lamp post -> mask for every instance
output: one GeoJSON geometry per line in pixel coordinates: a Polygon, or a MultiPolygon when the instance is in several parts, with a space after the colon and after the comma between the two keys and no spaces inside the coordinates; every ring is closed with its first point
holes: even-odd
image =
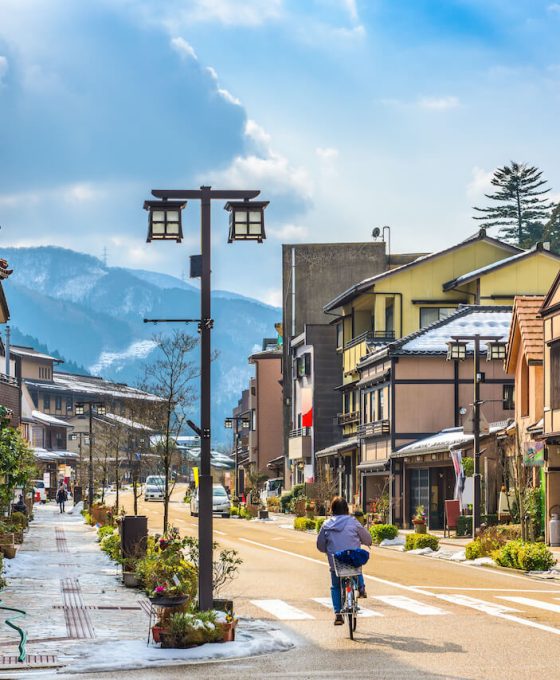
{"type": "Polygon", "coordinates": [[[467,353],[467,342],[473,342],[474,348],[473,360],[474,368],[473,382],[474,386],[473,410],[473,512],[472,533],[473,539],[476,538],[476,531],[480,524],[481,479],[480,472],[480,429],[481,417],[480,408],[481,404],[480,395],[480,383],[484,381],[484,375],[480,370],[480,351],[481,341],[486,341],[489,360],[493,358],[500,358],[502,345],[501,336],[475,334],[471,335],[453,336],[448,345],[447,360],[465,360],[467,353]]]}
{"type": "Polygon", "coordinates": [[[88,473],[88,508],[91,508],[93,502],[94,488],[93,461],[92,445],[93,435],[93,416],[94,412],[100,415],[105,415],[106,411],[105,406],[102,402],[95,402],[90,401],[86,402],[79,402],[75,404],[75,411],[77,416],[84,416],[86,406],[88,407],[89,427],[89,450],[88,473]]]}
{"type": "Polygon", "coordinates": [[[241,425],[242,429],[249,429],[251,424],[249,418],[240,414],[239,416],[235,416],[226,418],[224,424],[225,428],[232,429],[233,435],[233,446],[235,454],[234,485],[234,496],[238,497],[239,484],[238,483],[238,448],[239,422],[241,425]]]}
{"type": "Polygon", "coordinates": [[[205,185],[197,190],[152,190],[152,195],[159,200],[145,201],[144,207],[149,213],[149,227],[147,241],[160,240],[170,240],[180,243],[183,237],[181,215],[188,200],[199,200],[201,205],[201,221],[200,225],[201,255],[191,256],[191,278],[201,278],[201,294],[200,319],[182,320],[186,322],[197,321],[201,339],[200,408],[200,427],[194,427],[201,437],[201,453],[199,483],[199,606],[202,611],[213,608],[212,559],[213,526],[212,521],[211,431],[211,330],[213,326],[211,315],[211,200],[227,201],[225,209],[230,213],[228,243],[238,240],[262,242],[265,238],[264,225],[264,210],[269,203],[265,201],[254,201],[261,191],[217,190],[205,185]]]}

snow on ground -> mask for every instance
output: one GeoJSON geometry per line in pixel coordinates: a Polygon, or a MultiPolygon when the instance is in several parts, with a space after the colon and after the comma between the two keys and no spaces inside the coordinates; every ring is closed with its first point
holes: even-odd
{"type": "Polygon", "coordinates": [[[66,673],[79,674],[89,672],[101,672],[125,670],[136,670],[144,668],[169,666],[239,658],[285,651],[294,646],[286,634],[262,621],[242,620],[236,631],[236,641],[228,643],[211,643],[188,649],[163,649],[141,640],[119,640],[117,645],[114,640],[89,641],[72,649],[69,664],[65,669],[66,673]]]}
{"type": "Polygon", "coordinates": [[[134,342],[127,348],[120,352],[113,352],[103,351],[96,362],[89,367],[89,371],[94,375],[96,375],[110,367],[114,367],[118,370],[123,367],[126,362],[132,359],[145,359],[153,350],[158,345],[152,340],[139,340],[134,342]]]}

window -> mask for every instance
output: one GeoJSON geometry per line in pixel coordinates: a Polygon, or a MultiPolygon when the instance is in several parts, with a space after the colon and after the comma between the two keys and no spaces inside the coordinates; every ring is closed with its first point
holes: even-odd
{"type": "Polygon", "coordinates": [[[385,331],[390,333],[394,331],[394,298],[385,298],[385,331]]]}
{"type": "Polygon", "coordinates": [[[50,395],[44,395],[43,398],[43,406],[44,410],[50,410],[50,395]]]}
{"type": "Polygon", "coordinates": [[[55,397],[55,410],[60,411],[62,408],[62,398],[60,397],[55,397]]]}
{"type": "Polygon", "coordinates": [[[39,369],[39,377],[40,379],[49,380],[51,379],[51,369],[48,367],[44,367],[40,366],[39,369]]]}
{"type": "Polygon", "coordinates": [[[384,393],[383,389],[379,389],[381,390],[378,390],[378,404],[377,419],[380,420],[384,419],[384,393]]]}
{"type": "Polygon", "coordinates": [[[552,409],[560,409],[560,342],[556,342],[550,346],[550,387],[551,403],[550,405],[552,409]]]}
{"type": "Polygon", "coordinates": [[[343,347],[343,323],[338,323],[336,327],[336,335],[337,349],[339,349],[343,347]]]}
{"type": "Polygon", "coordinates": [[[375,404],[376,395],[375,391],[371,391],[369,394],[369,415],[370,413],[369,419],[370,421],[374,421],[376,419],[376,415],[375,404]]]}
{"type": "Polygon", "coordinates": [[[297,358],[297,375],[299,379],[305,376],[309,376],[311,373],[311,353],[306,353],[297,358]]]}
{"type": "Polygon", "coordinates": [[[348,413],[351,412],[350,401],[350,394],[351,393],[347,392],[343,394],[343,407],[344,413],[348,413]]]}
{"type": "Polygon", "coordinates": [[[73,408],[73,404],[72,399],[73,398],[69,397],[67,398],[66,399],[66,408],[67,412],[71,412],[73,408]]]}
{"type": "Polygon", "coordinates": [[[56,434],[56,449],[61,450],[64,448],[64,441],[62,433],[58,432],[56,434]]]}
{"type": "Polygon", "coordinates": [[[510,384],[506,384],[508,385],[503,385],[503,410],[514,410],[515,406],[514,401],[514,385],[510,384]]]}
{"type": "Polygon", "coordinates": [[[429,325],[449,316],[456,311],[454,307],[420,307],[420,328],[424,328],[429,325]]]}

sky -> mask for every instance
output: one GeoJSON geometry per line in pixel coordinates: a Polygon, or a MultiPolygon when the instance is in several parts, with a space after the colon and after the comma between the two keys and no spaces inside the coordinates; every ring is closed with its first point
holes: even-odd
{"type": "Polygon", "coordinates": [[[101,257],[106,249],[108,264],[161,271],[179,276],[188,271],[188,256],[199,252],[199,206],[190,202],[183,214],[185,237],[183,244],[146,244],[147,218],[141,207],[153,188],[194,188],[206,184],[225,189],[260,189],[262,198],[271,202],[266,212],[267,239],[263,244],[227,243],[227,214],[218,202],[213,207],[212,285],[281,305],[281,243],[370,241],[373,227],[390,225],[392,252],[432,251],[466,238],[477,229],[471,206],[485,204],[493,170],[513,160],[539,166],[552,189],[552,197],[560,201],[560,136],[560,2],[533,0],[181,0],[0,0],[0,246],[60,245],[101,257]]]}

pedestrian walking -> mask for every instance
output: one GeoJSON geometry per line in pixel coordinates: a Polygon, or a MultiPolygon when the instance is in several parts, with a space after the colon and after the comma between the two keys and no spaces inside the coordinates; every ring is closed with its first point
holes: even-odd
{"type": "Polygon", "coordinates": [[[60,513],[64,513],[65,509],[65,503],[68,497],[67,491],[62,483],[57,491],[56,500],[59,505],[60,509],[60,513]]]}

